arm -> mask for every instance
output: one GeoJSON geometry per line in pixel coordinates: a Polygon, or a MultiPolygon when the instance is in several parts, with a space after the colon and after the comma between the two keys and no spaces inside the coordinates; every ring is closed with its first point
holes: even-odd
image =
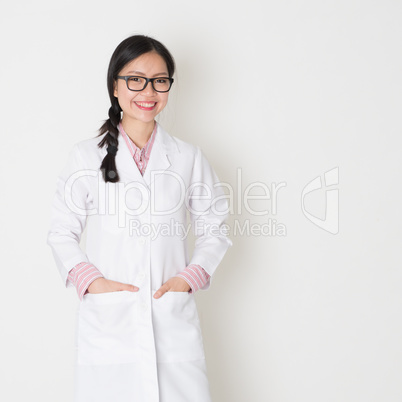
{"type": "Polygon", "coordinates": [[[197,154],[193,168],[191,184],[192,189],[189,196],[188,203],[189,212],[193,231],[196,237],[194,251],[189,265],[197,265],[203,268],[209,277],[207,282],[199,289],[203,290],[208,290],[212,282],[212,277],[219,264],[223,258],[228,248],[232,245],[232,241],[228,237],[225,225],[229,212],[226,196],[216,174],[199,148],[197,146],[197,154]]]}
{"type": "Polygon", "coordinates": [[[81,156],[77,145],[75,145],[69,155],[68,161],[56,180],[56,191],[53,200],[52,206],[50,227],[47,239],[47,244],[51,247],[54,258],[64,284],[67,287],[73,286],[72,282],[68,280],[68,275],[71,268],[83,262],[88,262],[87,256],[81,249],[79,245],[82,232],[85,226],[87,215],[81,211],[87,211],[88,203],[88,187],[87,182],[84,177],[78,178],[76,174],[84,169],[81,156]]]}
{"type": "Polygon", "coordinates": [[[87,256],[81,249],[79,245],[82,233],[85,227],[87,217],[92,211],[93,200],[90,191],[90,177],[95,178],[94,171],[85,170],[85,165],[79,151],[78,145],[75,145],[69,156],[67,164],[57,178],[57,187],[52,206],[51,223],[47,241],[51,248],[65,287],[76,286],[81,301],[86,289],[90,293],[100,293],[125,290],[130,291],[138,291],[138,287],[128,284],[106,279],[88,260],[87,256]],[[90,277],[81,276],[85,271],[90,277]],[[101,281],[94,280],[102,277],[101,281]]]}

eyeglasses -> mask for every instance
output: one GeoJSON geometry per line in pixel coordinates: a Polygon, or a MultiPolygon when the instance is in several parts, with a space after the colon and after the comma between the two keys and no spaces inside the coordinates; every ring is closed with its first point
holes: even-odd
{"type": "Polygon", "coordinates": [[[153,89],[157,92],[167,92],[169,91],[174,80],[173,78],[163,77],[149,78],[138,76],[117,76],[117,79],[125,79],[128,89],[132,91],[141,91],[145,89],[149,82],[151,82],[153,89]]]}

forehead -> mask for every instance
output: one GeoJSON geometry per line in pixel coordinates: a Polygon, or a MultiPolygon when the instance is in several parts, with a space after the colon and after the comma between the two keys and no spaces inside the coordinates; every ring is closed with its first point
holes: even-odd
{"type": "Polygon", "coordinates": [[[131,61],[124,66],[120,73],[124,75],[133,74],[142,74],[150,76],[157,75],[167,75],[168,71],[167,66],[164,60],[158,53],[154,52],[150,52],[142,55],[131,61]]]}

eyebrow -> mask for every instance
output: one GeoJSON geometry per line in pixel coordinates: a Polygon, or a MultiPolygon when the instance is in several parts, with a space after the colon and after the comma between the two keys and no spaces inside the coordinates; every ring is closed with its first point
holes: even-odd
{"type": "MultiPolygon", "coordinates": [[[[146,75],[145,73],[138,71],[130,71],[126,73],[129,74],[136,74],[144,76],[146,75]]],[[[167,78],[168,74],[169,73],[163,72],[162,73],[158,73],[153,75],[153,77],[162,76],[166,76],[167,78]]]]}

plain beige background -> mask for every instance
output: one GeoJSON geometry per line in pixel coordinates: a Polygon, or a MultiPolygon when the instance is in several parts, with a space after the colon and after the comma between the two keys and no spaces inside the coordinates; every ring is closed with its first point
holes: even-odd
{"type": "MultiPolygon", "coordinates": [[[[78,299],[74,289],[64,289],[46,241],[50,209],[56,177],[74,143],[95,135],[109,109],[105,78],[110,55],[121,40],[134,33],[150,34],[165,43],[177,60],[177,75],[168,106],[159,120],[170,133],[201,147],[222,181],[228,183],[236,195],[230,220],[232,246],[218,270],[209,291],[197,294],[214,402],[399,402],[402,398],[401,251],[401,73],[402,7],[399,1],[211,1],[76,1],[24,0],[0,5],[1,59],[0,69],[1,107],[1,248],[2,252],[0,400],[12,401],[66,402],[73,400],[74,314],[78,299]],[[327,214],[336,214],[340,232],[333,234],[312,223],[302,212],[301,196],[306,184],[332,170],[339,172],[339,181],[330,187],[339,198],[339,208],[328,202],[327,214]],[[247,186],[259,181],[270,189],[282,182],[273,211],[273,199],[250,200],[253,210],[269,212],[258,216],[241,207],[247,186]],[[261,227],[269,222],[284,226],[285,234],[234,233],[234,228],[248,223],[261,227]]],[[[326,186],[305,195],[305,209],[322,220],[326,215],[326,186]]],[[[264,194],[264,187],[255,187],[250,194],[264,194]]]]}

